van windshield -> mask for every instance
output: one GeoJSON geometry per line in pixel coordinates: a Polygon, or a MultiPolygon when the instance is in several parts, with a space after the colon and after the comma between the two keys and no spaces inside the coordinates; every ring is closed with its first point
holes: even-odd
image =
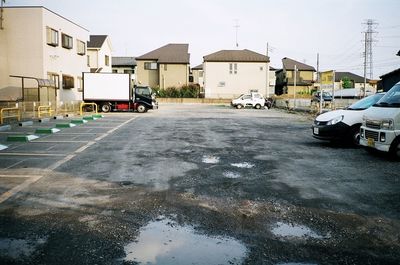
{"type": "Polygon", "coordinates": [[[377,102],[374,106],[379,107],[393,107],[397,108],[400,107],[400,84],[397,84],[389,90],[382,98],[382,99],[377,102]]]}
{"type": "Polygon", "coordinates": [[[384,95],[383,93],[379,93],[379,94],[372,95],[362,99],[356,102],[347,108],[349,110],[364,110],[370,107],[379,101],[384,95]]]}

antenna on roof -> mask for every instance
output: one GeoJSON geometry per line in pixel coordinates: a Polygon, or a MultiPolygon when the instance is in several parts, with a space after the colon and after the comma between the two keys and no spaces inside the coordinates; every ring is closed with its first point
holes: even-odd
{"type": "Polygon", "coordinates": [[[237,19],[235,19],[235,25],[234,25],[236,33],[236,47],[239,47],[238,40],[238,28],[241,26],[238,24],[239,20],[237,19]]]}

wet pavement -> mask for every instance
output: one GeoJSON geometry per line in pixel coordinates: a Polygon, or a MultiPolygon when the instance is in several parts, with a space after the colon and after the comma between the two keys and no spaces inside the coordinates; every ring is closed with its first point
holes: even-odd
{"type": "Polygon", "coordinates": [[[188,105],[162,105],[159,110],[144,114],[128,113],[112,113],[103,118],[49,135],[40,135],[39,139],[26,143],[6,142],[6,135],[14,133],[34,133],[36,128],[45,126],[35,123],[30,127],[14,127],[8,132],[0,132],[0,144],[8,147],[0,152],[0,264],[275,264],[279,265],[340,264],[398,264],[400,259],[400,181],[399,164],[382,155],[368,153],[361,149],[324,143],[312,138],[310,126],[312,118],[306,115],[290,114],[277,110],[238,110],[220,106],[188,105]]]}

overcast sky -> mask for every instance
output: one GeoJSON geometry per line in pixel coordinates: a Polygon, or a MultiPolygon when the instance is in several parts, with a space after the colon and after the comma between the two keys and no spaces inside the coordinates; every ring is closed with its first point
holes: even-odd
{"type": "Polygon", "coordinates": [[[366,29],[365,19],[373,19],[378,23],[374,28],[376,41],[373,46],[374,78],[400,67],[400,56],[395,55],[400,49],[400,0],[221,0],[51,0],[6,0],[6,6],[24,5],[44,6],[88,29],[92,35],[110,35],[113,46],[113,56],[139,56],[169,43],[188,43],[192,67],[202,63],[203,56],[224,49],[246,49],[265,54],[268,42],[270,49],[271,67],[282,68],[281,58],[288,57],[317,67],[316,58],[320,53],[320,70],[349,71],[363,76],[363,33],[366,29]],[[239,48],[236,48],[236,28],[238,39],[239,48]]]}

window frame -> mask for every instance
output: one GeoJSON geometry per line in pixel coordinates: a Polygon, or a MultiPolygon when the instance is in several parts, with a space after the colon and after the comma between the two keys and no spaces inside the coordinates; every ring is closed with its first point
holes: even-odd
{"type": "Polygon", "coordinates": [[[110,66],[110,56],[109,55],[105,55],[105,66],[110,66]]]}
{"type": "Polygon", "coordinates": [[[65,89],[71,89],[75,87],[75,80],[73,76],[65,74],[63,74],[62,77],[62,88],[65,89]],[[72,83],[71,81],[72,79],[72,83]]]}
{"type": "Polygon", "coordinates": [[[85,55],[86,55],[86,44],[85,42],[78,39],[76,39],[77,45],[76,44],[77,48],[77,54],[82,56],[85,55]]]}
{"type": "Polygon", "coordinates": [[[55,47],[59,46],[59,31],[56,30],[48,26],[46,28],[46,41],[47,45],[55,47]],[[53,33],[55,33],[55,36],[53,36],[53,33]]]}
{"type": "Polygon", "coordinates": [[[61,46],[66,49],[73,49],[73,40],[72,36],[69,35],[65,33],[62,33],[61,36],[61,46]]]}

